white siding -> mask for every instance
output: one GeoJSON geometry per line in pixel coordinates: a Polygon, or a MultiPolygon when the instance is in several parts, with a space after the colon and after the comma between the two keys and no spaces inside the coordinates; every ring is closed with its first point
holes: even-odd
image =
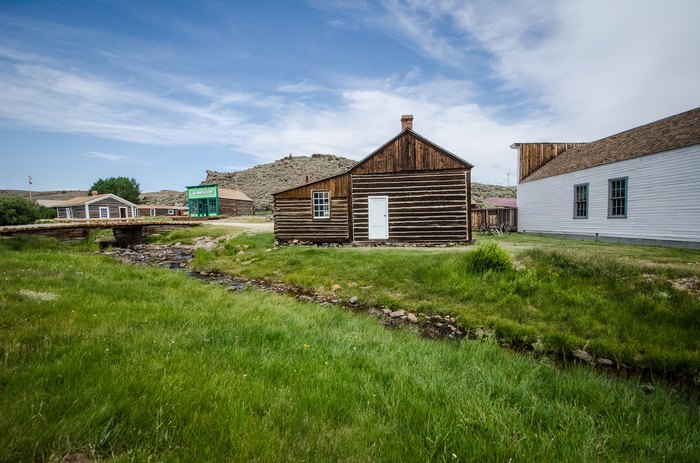
{"type": "Polygon", "coordinates": [[[518,184],[518,230],[528,232],[569,234],[644,239],[700,242],[700,144],[688,147],[645,156],[524,183],[518,184]],[[628,176],[627,218],[608,218],[608,179],[628,176]],[[575,184],[589,183],[588,219],[573,219],[573,193],[575,184]]]}

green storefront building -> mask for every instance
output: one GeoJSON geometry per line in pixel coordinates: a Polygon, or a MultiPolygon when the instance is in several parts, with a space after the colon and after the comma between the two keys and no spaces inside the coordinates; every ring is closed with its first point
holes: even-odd
{"type": "Polygon", "coordinates": [[[207,185],[190,186],[186,187],[188,194],[188,199],[189,217],[202,217],[215,216],[219,215],[219,199],[218,184],[205,184],[207,185]]]}

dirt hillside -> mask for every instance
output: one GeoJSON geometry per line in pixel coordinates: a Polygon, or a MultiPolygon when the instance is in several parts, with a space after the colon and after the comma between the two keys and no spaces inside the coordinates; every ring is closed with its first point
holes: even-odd
{"type": "Polygon", "coordinates": [[[272,210],[272,193],[276,192],[342,173],[356,164],[353,160],[329,154],[314,154],[310,156],[289,156],[271,163],[259,165],[240,171],[227,173],[207,170],[207,177],[203,183],[218,183],[220,187],[228,188],[237,187],[254,200],[256,210],[272,210]]]}

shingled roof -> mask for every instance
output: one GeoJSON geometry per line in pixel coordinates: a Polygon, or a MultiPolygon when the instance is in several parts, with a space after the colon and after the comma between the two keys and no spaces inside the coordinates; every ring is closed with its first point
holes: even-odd
{"type": "Polygon", "coordinates": [[[566,151],[556,157],[523,180],[522,183],[571,172],[588,168],[679,148],[700,144],[700,107],[692,110],[635,128],[566,151]]]}

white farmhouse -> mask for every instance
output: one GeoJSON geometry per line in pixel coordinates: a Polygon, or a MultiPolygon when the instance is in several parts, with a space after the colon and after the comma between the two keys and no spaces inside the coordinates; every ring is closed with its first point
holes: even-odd
{"type": "Polygon", "coordinates": [[[522,232],[548,234],[604,241],[641,243],[694,248],[700,249],[700,108],[691,110],[590,143],[515,143],[510,147],[518,150],[519,165],[518,204],[518,230],[522,232]]]}

